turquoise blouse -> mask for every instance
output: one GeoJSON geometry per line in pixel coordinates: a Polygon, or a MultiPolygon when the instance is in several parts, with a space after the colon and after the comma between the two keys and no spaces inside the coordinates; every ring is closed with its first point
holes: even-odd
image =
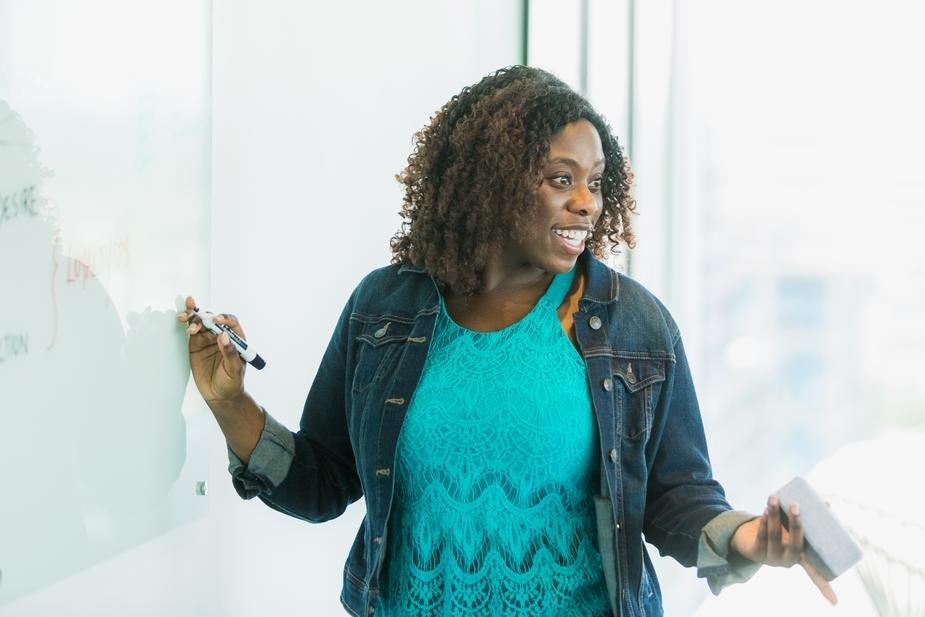
{"type": "Polygon", "coordinates": [[[611,614],[597,541],[592,496],[596,481],[597,431],[583,360],[562,329],[557,312],[574,279],[575,270],[555,275],[545,293],[526,317],[498,331],[474,332],[453,322],[442,299],[431,349],[402,426],[396,453],[396,491],[388,526],[389,544],[375,615],[575,615],[599,616],[611,614]]]}

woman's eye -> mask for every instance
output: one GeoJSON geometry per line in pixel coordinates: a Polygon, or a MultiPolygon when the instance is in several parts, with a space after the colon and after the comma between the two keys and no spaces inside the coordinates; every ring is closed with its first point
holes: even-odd
{"type": "MultiPolygon", "coordinates": [[[[562,186],[568,186],[571,182],[570,176],[564,175],[556,176],[550,178],[553,182],[562,186]],[[565,182],[558,182],[562,180],[565,182]]],[[[589,185],[592,190],[597,190],[601,189],[602,185],[602,179],[599,178],[590,182],[589,185]]]]}
{"type": "Polygon", "coordinates": [[[570,180],[569,176],[562,175],[560,176],[555,176],[551,179],[554,181],[558,181],[557,180],[563,179],[569,182],[570,182],[570,180]]]}

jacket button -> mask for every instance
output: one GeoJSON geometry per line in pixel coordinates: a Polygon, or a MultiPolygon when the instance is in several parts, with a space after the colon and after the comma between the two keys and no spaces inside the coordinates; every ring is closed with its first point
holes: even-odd
{"type": "Polygon", "coordinates": [[[376,338],[380,338],[384,336],[385,335],[389,325],[387,322],[383,327],[374,332],[373,336],[376,338]]]}
{"type": "Polygon", "coordinates": [[[610,378],[605,378],[602,383],[602,386],[605,391],[612,391],[613,386],[612,381],[610,378]]]}
{"type": "Polygon", "coordinates": [[[382,468],[376,470],[376,474],[380,476],[388,476],[390,473],[390,468],[382,468]]]}
{"type": "Polygon", "coordinates": [[[616,462],[618,457],[617,450],[613,448],[610,452],[610,458],[612,462],[616,462]]]}
{"type": "Polygon", "coordinates": [[[371,606],[373,605],[369,606],[368,613],[370,614],[374,614],[375,610],[373,606],[371,606]]]}
{"type": "Polygon", "coordinates": [[[378,536],[373,538],[373,542],[376,544],[381,544],[382,538],[381,536],[378,536]]]}
{"type": "Polygon", "coordinates": [[[589,321],[589,326],[594,330],[600,329],[602,324],[601,319],[597,316],[592,316],[589,321]]]}
{"type": "Polygon", "coordinates": [[[615,529],[619,530],[621,526],[619,522],[616,522],[615,525],[615,529]]]}

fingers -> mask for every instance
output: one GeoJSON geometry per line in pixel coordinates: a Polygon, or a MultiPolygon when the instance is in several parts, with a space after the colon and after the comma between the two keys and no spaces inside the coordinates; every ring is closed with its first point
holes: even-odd
{"type": "Polygon", "coordinates": [[[236,316],[231,314],[220,314],[215,316],[213,320],[217,323],[221,323],[231,328],[233,332],[243,339],[247,340],[244,332],[236,316]]]}
{"type": "MultiPolygon", "coordinates": [[[[203,333],[212,334],[209,330],[204,328],[200,318],[193,312],[198,308],[192,296],[187,296],[185,302],[186,310],[177,314],[177,320],[183,323],[188,323],[187,332],[191,336],[196,334],[203,333]]],[[[213,322],[224,324],[231,328],[233,332],[243,339],[246,339],[243,329],[235,315],[226,313],[213,316],[213,322]]]]}
{"type": "Polygon", "coordinates": [[[198,334],[203,331],[204,327],[199,318],[193,312],[196,307],[195,301],[191,296],[187,296],[185,302],[186,310],[177,314],[177,319],[179,322],[188,324],[186,332],[191,336],[198,334]]]}
{"type": "Polygon", "coordinates": [[[833,605],[837,605],[837,596],[829,583],[812,565],[804,553],[801,558],[800,563],[811,579],[826,599],[833,605]]]}
{"type": "Polygon", "coordinates": [[[195,300],[191,296],[187,296],[185,302],[186,310],[182,312],[178,313],[177,317],[178,321],[185,323],[193,319],[197,319],[192,311],[196,308],[195,300]]]}
{"type": "Polygon", "coordinates": [[[204,327],[197,315],[193,312],[196,308],[195,300],[191,296],[187,296],[185,302],[186,310],[178,314],[177,317],[178,321],[189,324],[186,331],[191,337],[204,331],[204,327]]]}
{"type": "Polygon", "coordinates": [[[787,519],[789,528],[785,528],[779,499],[777,495],[771,495],[768,500],[768,506],[761,520],[758,531],[758,542],[759,550],[764,547],[764,556],[763,563],[774,566],[789,567],[800,562],[804,555],[804,531],[798,503],[794,502],[790,504],[787,519]]]}
{"type": "Polygon", "coordinates": [[[226,358],[237,357],[237,352],[234,346],[231,342],[228,334],[223,332],[216,337],[216,342],[221,352],[226,358]]]}
{"type": "Polygon", "coordinates": [[[768,500],[768,527],[767,550],[767,563],[773,565],[777,565],[781,563],[784,551],[782,543],[782,529],[779,502],[779,498],[775,495],[771,495],[768,500]]]}
{"type": "Polygon", "coordinates": [[[794,502],[790,504],[789,513],[789,540],[786,545],[783,554],[783,565],[788,567],[800,561],[804,546],[804,535],[802,523],[799,512],[799,507],[798,503],[794,502]]]}
{"type": "Polygon", "coordinates": [[[227,333],[224,332],[217,336],[216,340],[223,357],[222,366],[229,378],[233,379],[239,379],[243,369],[243,360],[238,353],[236,348],[231,341],[227,333]]]}
{"type": "Polygon", "coordinates": [[[756,550],[756,558],[755,560],[765,564],[767,560],[767,546],[768,524],[768,513],[767,508],[760,518],[759,526],[757,531],[756,550]]]}

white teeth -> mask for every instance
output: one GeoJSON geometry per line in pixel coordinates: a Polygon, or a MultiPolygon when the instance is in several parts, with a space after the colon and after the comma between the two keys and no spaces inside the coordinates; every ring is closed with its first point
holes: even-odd
{"type": "Polygon", "coordinates": [[[553,229],[554,233],[567,239],[575,241],[581,241],[585,240],[588,234],[588,230],[569,230],[553,229]]]}

